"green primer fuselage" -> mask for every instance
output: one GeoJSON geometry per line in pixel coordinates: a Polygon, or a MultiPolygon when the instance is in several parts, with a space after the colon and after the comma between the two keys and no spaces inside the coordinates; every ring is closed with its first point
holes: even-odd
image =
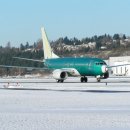
{"type": "Polygon", "coordinates": [[[99,75],[102,76],[103,74],[102,69],[102,65],[106,65],[106,64],[102,59],[96,58],[84,58],[86,57],[82,58],[82,57],[80,58],[62,58],[50,59],[46,59],[45,64],[47,68],[48,66],[48,68],[53,70],[58,69],[69,68],[73,68],[77,70],[81,76],[95,76],[99,75]]]}

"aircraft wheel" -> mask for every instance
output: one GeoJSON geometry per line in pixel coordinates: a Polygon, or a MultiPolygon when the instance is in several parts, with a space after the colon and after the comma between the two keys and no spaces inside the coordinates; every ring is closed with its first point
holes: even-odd
{"type": "Polygon", "coordinates": [[[59,80],[55,80],[57,81],[58,84],[59,82],[59,80]]]}
{"type": "Polygon", "coordinates": [[[80,80],[82,82],[84,82],[84,78],[82,76],[80,80]]]}
{"type": "Polygon", "coordinates": [[[84,77],[84,81],[87,82],[88,80],[88,78],[86,77],[84,77]]]}
{"type": "Polygon", "coordinates": [[[65,81],[63,80],[59,81],[62,83],[65,81]]]}
{"type": "Polygon", "coordinates": [[[97,78],[97,82],[100,82],[102,80],[99,78],[97,78]]]}
{"type": "Polygon", "coordinates": [[[57,83],[63,83],[65,81],[63,80],[57,80],[57,83]]]}
{"type": "Polygon", "coordinates": [[[87,77],[81,77],[80,81],[83,82],[87,82],[88,81],[87,77]]]}

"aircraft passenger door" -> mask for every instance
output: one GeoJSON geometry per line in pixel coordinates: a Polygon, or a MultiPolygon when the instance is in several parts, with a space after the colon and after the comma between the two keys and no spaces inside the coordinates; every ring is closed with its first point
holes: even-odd
{"type": "Polygon", "coordinates": [[[93,75],[94,66],[94,62],[91,60],[89,64],[89,69],[90,77],[92,73],[93,75]]]}

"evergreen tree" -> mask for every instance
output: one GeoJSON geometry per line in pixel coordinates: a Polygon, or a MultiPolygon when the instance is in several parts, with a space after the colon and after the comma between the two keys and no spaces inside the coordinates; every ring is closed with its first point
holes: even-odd
{"type": "Polygon", "coordinates": [[[29,47],[29,43],[27,41],[25,47],[27,50],[29,47]]]}
{"type": "Polygon", "coordinates": [[[119,40],[120,38],[119,34],[114,34],[113,39],[115,40],[119,40]]]}
{"type": "Polygon", "coordinates": [[[22,50],[22,52],[25,48],[25,47],[21,42],[20,46],[20,50],[22,50]]]}

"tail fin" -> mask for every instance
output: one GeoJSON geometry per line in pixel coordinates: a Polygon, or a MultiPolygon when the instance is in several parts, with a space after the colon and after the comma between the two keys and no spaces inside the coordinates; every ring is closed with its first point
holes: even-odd
{"type": "Polygon", "coordinates": [[[58,58],[60,58],[55,54],[54,54],[52,50],[49,42],[44,28],[41,28],[42,34],[43,45],[44,55],[44,59],[58,58]]]}

